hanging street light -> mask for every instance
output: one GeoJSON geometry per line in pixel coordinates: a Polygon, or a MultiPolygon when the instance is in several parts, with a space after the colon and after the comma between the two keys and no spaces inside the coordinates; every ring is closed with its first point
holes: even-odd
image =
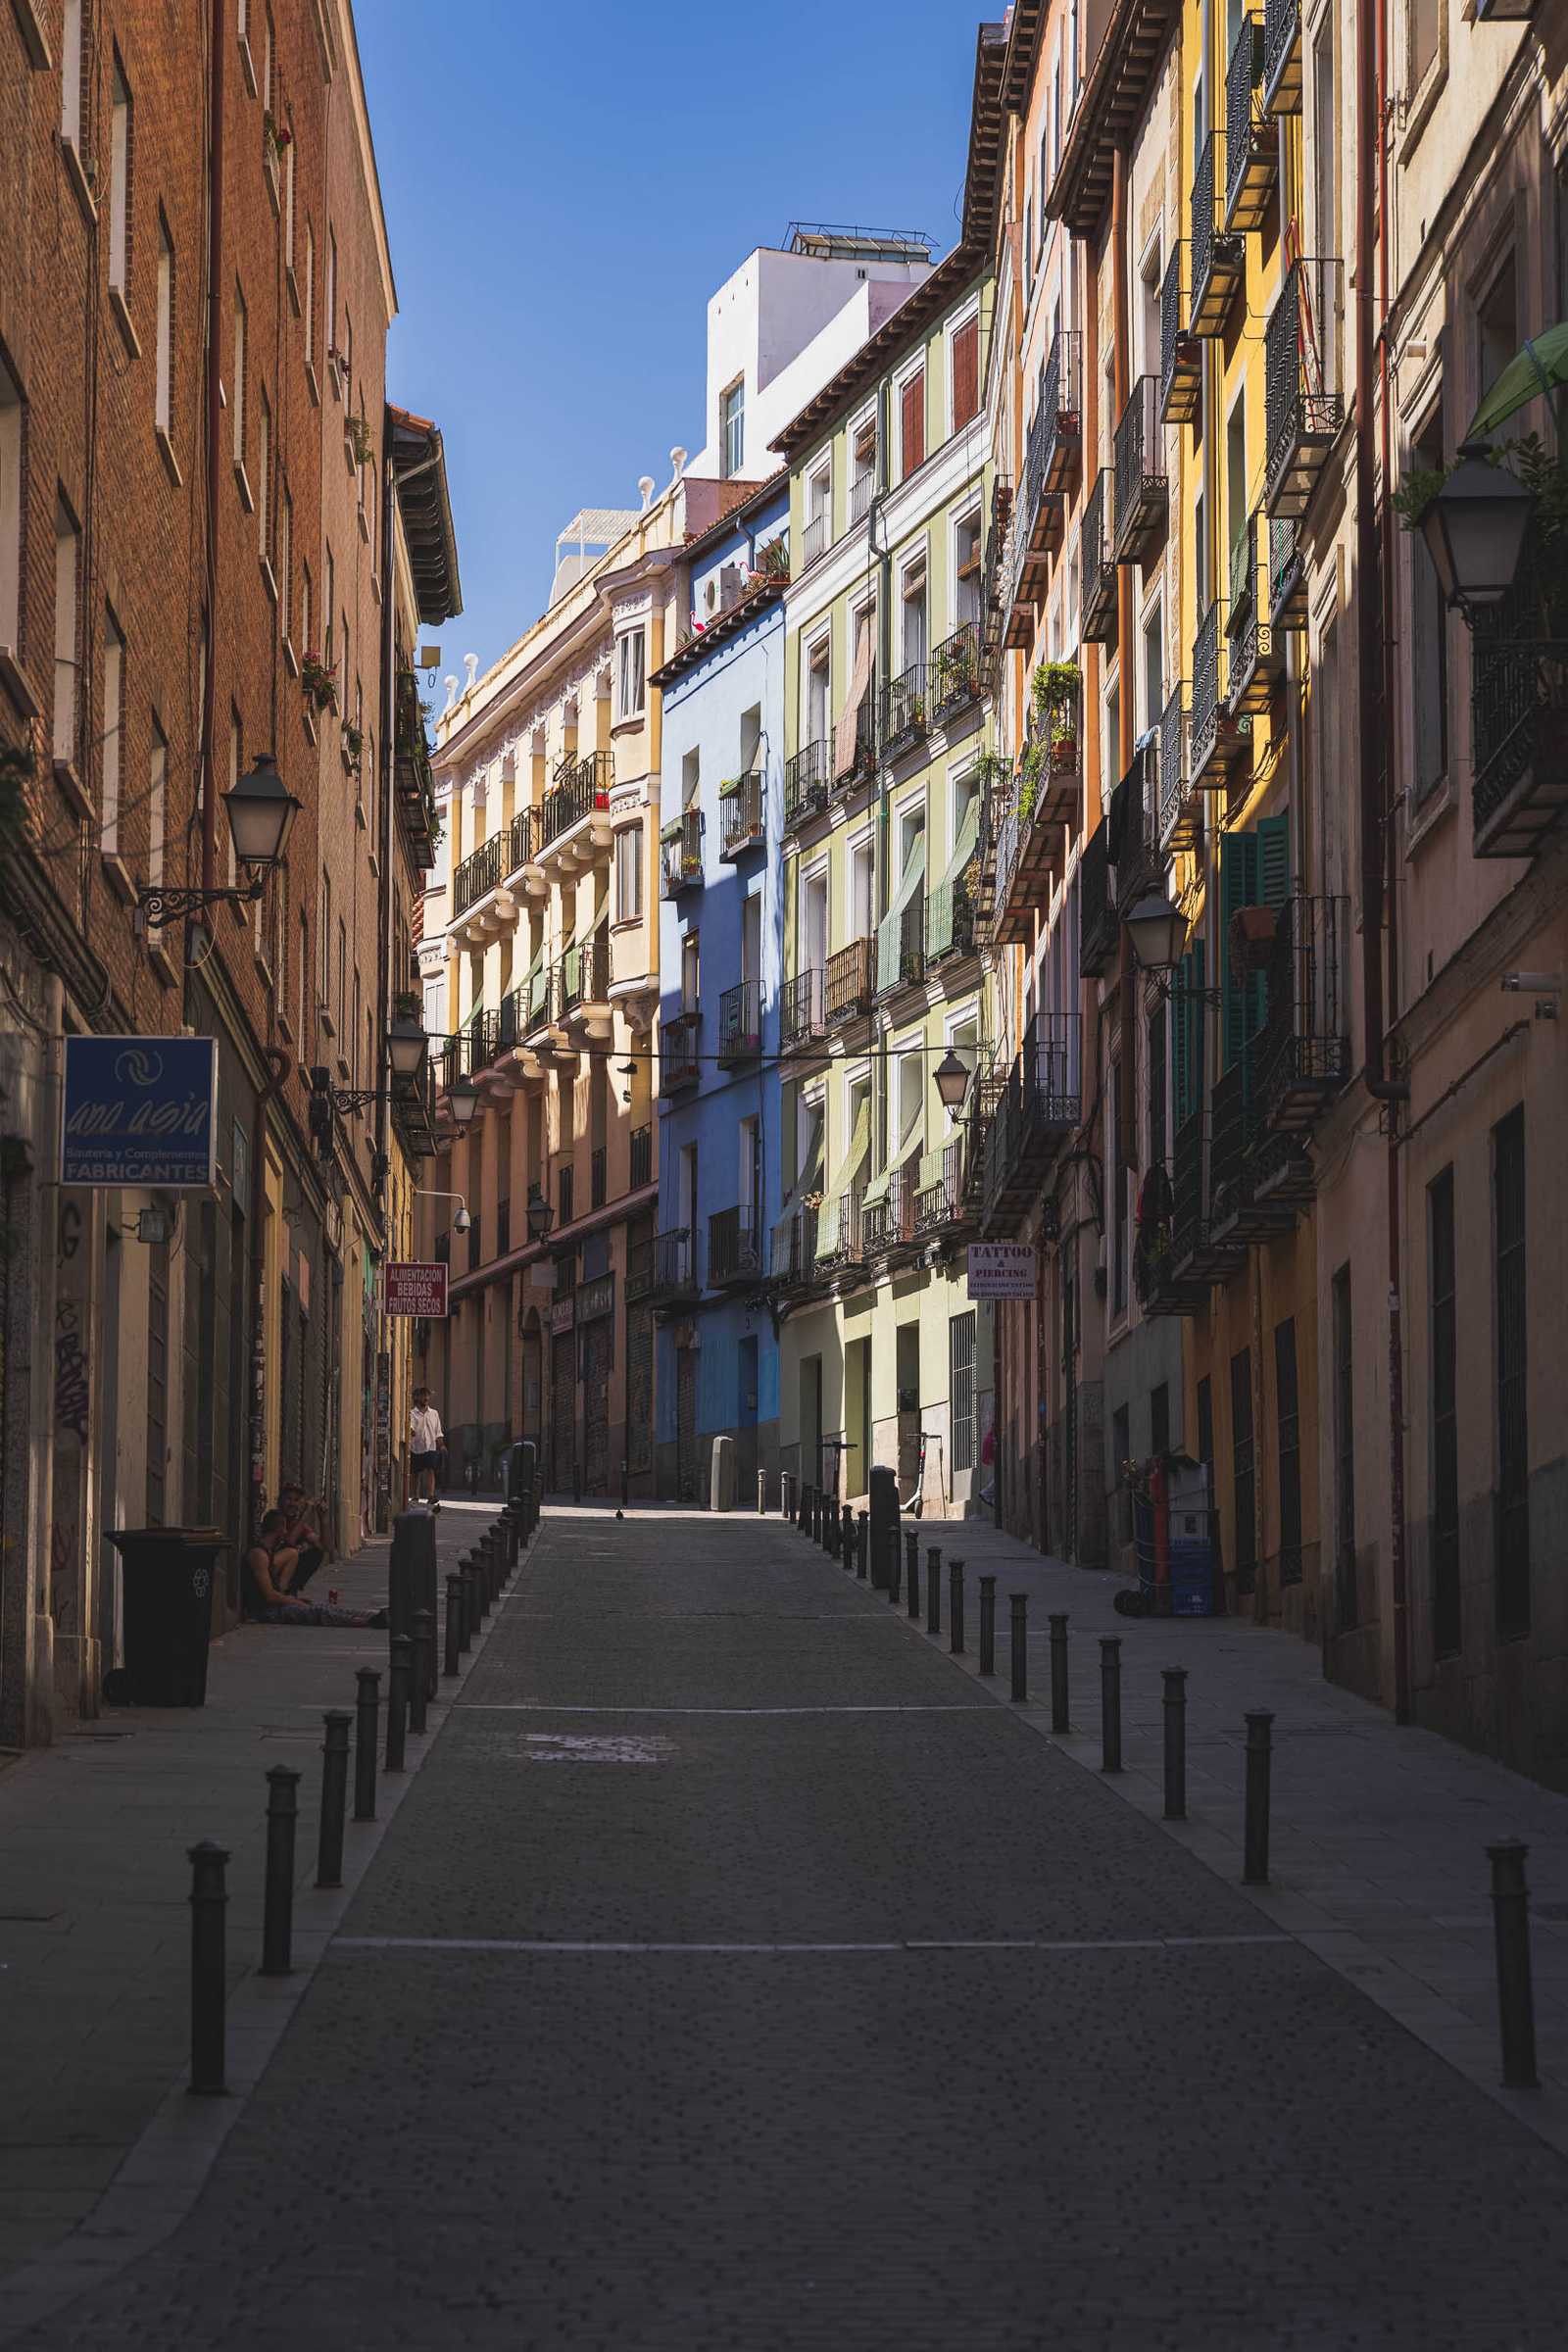
{"type": "Polygon", "coordinates": [[[460,1128],[466,1129],[472,1122],[480,1101],[479,1091],[470,1077],[466,1076],[459,1079],[449,1090],[448,1102],[452,1114],[460,1128]]]}
{"type": "Polygon", "coordinates": [[[536,1184],[530,1187],[525,1212],[530,1238],[536,1243],[542,1243],[548,1236],[554,1222],[554,1212],[550,1202],[536,1184]]]}
{"type": "Polygon", "coordinates": [[[970,1072],[951,1045],[934,1072],[935,1083],[941,1100],[951,1120],[959,1111],[967,1092],[970,1072]]]}
{"type": "Polygon", "coordinates": [[[189,917],[220,903],[254,903],[263,897],[269,872],[277,865],[301,803],[286,790],[271,753],[259,753],[254,767],[221,796],[236,862],[245,867],[252,878],[245,884],[211,888],[147,886],[138,889],[135,917],[139,933],[189,917]]]}
{"type": "Polygon", "coordinates": [[[1509,470],[1494,463],[1487,443],[1473,439],[1461,445],[1457,465],[1423,511],[1419,527],[1447,604],[1469,613],[1501,601],[1512,588],[1536,505],[1536,497],[1509,470]]]}
{"type": "Polygon", "coordinates": [[[420,1021],[405,1016],[392,1024],[387,1035],[388,1059],[393,1077],[400,1080],[417,1080],[425,1064],[429,1041],[420,1021]]]}
{"type": "Polygon", "coordinates": [[[1141,968],[1152,973],[1169,973],[1179,961],[1188,937],[1188,921],[1179,908],[1161,893],[1152,893],[1139,900],[1124,918],[1135,957],[1141,968]]]}

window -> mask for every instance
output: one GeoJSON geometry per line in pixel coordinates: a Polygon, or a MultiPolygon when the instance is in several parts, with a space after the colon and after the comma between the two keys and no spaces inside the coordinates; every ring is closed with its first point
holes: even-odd
{"type": "Polygon", "coordinates": [[[825,866],[820,866],[802,876],[800,906],[799,968],[804,971],[821,970],[826,963],[828,931],[828,880],[825,866]]]}
{"type": "Polygon", "coordinates": [[[639,626],[622,632],[616,640],[616,659],[614,714],[617,722],[642,716],[645,704],[645,630],[639,626]]]}
{"type": "Polygon", "coordinates": [[[700,793],[700,750],[695,748],[683,754],[681,806],[684,812],[691,809],[698,804],[700,793]]]}
{"type": "Polygon", "coordinates": [[[977,624],[980,616],[981,538],[980,516],[977,511],[960,518],[955,525],[955,581],[954,619],[956,628],[977,624]]]}
{"type": "Polygon", "coordinates": [[[1458,1498],[1456,1378],[1457,1372],[1453,1169],[1445,1168],[1427,1188],[1431,1446],[1432,1460],[1430,1492],[1433,1646],[1438,1657],[1455,1654],[1461,1647],[1461,1616],[1458,1498]]]}
{"type": "Polygon", "coordinates": [[[1235,1561],[1238,1593],[1251,1593],[1255,1583],[1255,1477],[1250,1350],[1245,1348],[1231,1357],[1230,1372],[1233,1465],[1233,1514],[1235,1525],[1235,1561]]]}
{"type": "Polygon", "coordinates": [[[815,560],[831,543],[831,465],[817,470],[808,481],[806,500],[806,520],[803,544],[803,560],[808,564],[815,560]]]}
{"type": "Polygon", "coordinates": [[[851,429],[852,463],[850,497],[851,521],[860,518],[865,513],[875,493],[877,466],[877,425],[875,413],[871,412],[851,429]]]}
{"type": "Polygon", "coordinates": [[[897,1160],[903,1160],[917,1144],[924,1107],[926,1072],[923,1049],[917,1048],[899,1056],[896,1063],[897,1144],[892,1156],[897,1160]]]}
{"type": "Polygon", "coordinates": [[[952,376],[952,422],[954,431],[957,431],[973,419],[980,408],[978,361],[979,318],[971,317],[963,321],[953,334],[951,355],[952,376]]]}
{"type": "Polygon", "coordinates": [[[1239,390],[1228,418],[1226,437],[1226,511],[1225,527],[1228,533],[1229,577],[1233,598],[1238,580],[1238,565],[1243,560],[1243,534],[1249,528],[1247,504],[1248,484],[1246,437],[1246,383],[1239,390]]]}
{"type": "Polygon", "coordinates": [[[950,1318],[950,1361],[949,1390],[953,1471],[956,1473],[973,1470],[975,1457],[974,1435],[974,1366],[976,1316],[973,1310],[950,1318]]]}
{"type": "Polygon", "coordinates": [[[615,888],[617,919],[621,921],[641,920],[643,912],[643,828],[640,822],[620,829],[615,836],[615,888]]]}
{"type": "Polygon", "coordinates": [[[123,639],[112,610],[106,609],[101,734],[101,853],[107,858],[119,856],[119,822],[121,795],[123,670],[123,639]]]}
{"type": "Polygon", "coordinates": [[[292,522],[292,502],[286,476],[280,474],[278,513],[277,554],[280,630],[286,640],[289,635],[291,612],[292,522]]]}
{"type": "Polygon", "coordinates": [[[302,906],[298,913],[298,955],[296,972],[295,1002],[297,1017],[297,1029],[302,1054],[316,1051],[311,1028],[310,973],[308,917],[302,906]]]}
{"type": "Polygon", "coordinates": [[[284,158],[285,188],[284,193],[284,217],[285,262],[291,272],[294,265],[295,241],[296,147],[292,134],[292,122],[289,126],[289,139],[284,158]]]}
{"type": "Polygon", "coordinates": [[[743,471],[744,444],[745,386],[742,378],[727,388],[720,396],[720,442],[721,471],[725,478],[737,478],[743,471]]]}
{"type": "Polygon", "coordinates": [[[4,363],[0,361],[0,643],[15,659],[20,647],[22,521],[22,465],[24,411],[20,391],[4,363]]]}
{"type": "MultiPolygon", "coordinates": [[[[231,707],[229,734],[227,787],[231,791],[237,783],[241,770],[242,734],[238,711],[231,707]]],[[[231,829],[228,833],[227,879],[230,887],[237,885],[237,859],[231,829]]]]}
{"type": "Polygon", "coordinates": [[[1282,1587],[1301,1583],[1301,1501],[1299,1417],[1296,1339],[1294,1318],[1285,1318],[1275,1327],[1274,1338],[1280,1528],[1279,1575],[1282,1587]]]}
{"type": "Polygon", "coordinates": [[[326,345],[329,368],[335,373],[334,364],[337,358],[337,251],[334,231],[329,228],[326,282],[325,287],[325,325],[326,345]]]}
{"type": "Polygon", "coordinates": [[[1444,12],[1444,0],[1407,0],[1407,31],[1408,84],[1406,97],[1413,96],[1439,54],[1444,12]]]}
{"type": "Polygon", "coordinates": [[[1528,1474],[1524,1112],[1519,1106],[1493,1130],[1493,1176],[1496,1457],[1494,1513],[1496,1631],[1502,1639],[1528,1634],[1532,1620],[1528,1474]]]}
{"type": "Polygon", "coordinates": [[[314,224],[307,219],[305,230],[304,283],[302,317],[306,368],[312,368],[314,347],[315,251],[314,224]]]}
{"type": "Polygon", "coordinates": [[[256,500],[259,522],[259,551],[265,563],[270,557],[270,474],[271,451],[271,415],[264,389],[259,395],[258,415],[257,466],[256,500]]]}
{"type": "Polygon", "coordinates": [[[1333,1276],[1331,1300],[1332,1316],[1333,1379],[1332,1404],[1335,1476],[1335,1574],[1337,1629],[1344,1632],[1359,1622],[1355,1549],[1354,1421],[1353,1402],[1353,1326],[1351,1308],[1350,1267],[1347,1262],[1333,1276]]]}
{"type": "Polygon", "coordinates": [[[901,446],[901,479],[906,478],[923,463],[925,452],[925,372],[922,367],[904,382],[900,389],[901,446]]]}
{"type": "Polygon", "coordinates": [[[693,930],[683,938],[681,945],[681,1004],[683,1012],[694,1013],[700,1009],[700,956],[699,934],[693,930]]]}
{"type": "Polygon", "coordinates": [[[115,60],[112,83],[110,168],[109,285],[123,301],[126,295],[129,253],[129,187],[131,122],[131,102],[117,53],[115,60]]]}
{"type": "Polygon", "coordinates": [[[313,585],[310,564],[302,562],[300,603],[300,631],[301,649],[305,652],[314,652],[312,640],[313,585]]]}
{"type": "Polygon", "coordinates": [[[869,939],[874,933],[873,889],[873,842],[868,835],[851,848],[849,871],[848,940],[869,939]]]}
{"type": "Polygon", "coordinates": [[[1149,1162],[1152,1170],[1163,1167],[1167,1154],[1166,1092],[1167,1088],[1167,1008],[1162,999],[1150,1014],[1148,1024],[1148,1098],[1149,1162]]]}
{"type": "MultiPolygon", "coordinates": [[[[340,914],[338,921],[338,958],[336,1003],[340,1021],[346,1020],[348,1007],[347,991],[347,944],[345,922],[340,914]]],[[[352,1050],[352,1035],[347,1042],[352,1050]]]]}
{"type": "Polygon", "coordinates": [[[83,44],[82,0],[64,0],[62,34],[62,101],[61,135],[64,140],[79,151],[82,141],[82,52],[83,44]]]}
{"type": "Polygon", "coordinates": [[[167,437],[172,438],[172,318],[174,270],[172,247],[166,224],[160,216],[157,287],[155,409],[155,426],[167,437]]]}
{"type": "Polygon", "coordinates": [[[80,534],[74,516],[62,498],[57,499],[55,572],[55,657],[53,756],[58,761],[71,762],[75,759],[77,740],[77,601],[80,534]]]}
{"type": "Polygon", "coordinates": [[[322,656],[326,666],[329,670],[334,668],[335,558],[329,544],[326,553],[325,591],[322,610],[322,618],[324,637],[322,656]]]}
{"type": "Polygon", "coordinates": [[[166,858],[166,818],[167,744],[155,716],[149,765],[147,883],[154,888],[161,886],[164,879],[166,858]]]}
{"type": "Polygon", "coordinates": [[[1477,308],[1477,395],[1483,398],[1520,348],[1516,257],[1510,250],[1477,308]]]}
{"type": "Polygon", "coordinates": [[[1159,724],[1164,706],[1163,636],[1163,618],[1161,607],[1157,603],[1143,627],[1143,729],[1147,731],[1159,724]]]}
{"type": "Polygon", "coordinates": [[[829,639],[825,633],[807,652],[806,705],[802,729],[803,745],[825,744],[829,735],[829,639]]]}
{"type": "MultiPolygon", "coordinates": [[[[1447,611],[1436,570],[1416,536],[1411,534],[1409,558],[1411,586],[1410,671],[1414,721],[1412,798],[1418,806],[1445,781],[1448,762],[1447,718],[1447,611]]],[[[1413,443],[1409,462],[1412,468],[1441,468],[1444,460],[1440,408],[1413,443]]]]}
{"type": "Polygon", "coordinates": [[[905,574],[902,583],[901,608],[901,649],[903,669],[908,670],[924,663],[927,650],[926,565],[922,560],[905,574]]]}
{"type": "Polygon", "coordinates": [[[233,383],[231,389],[233,457],[236,466],[243,468],[245,449],[245,380],[247,314],[243,296],[236,286],[233,332],[233,383]]]}

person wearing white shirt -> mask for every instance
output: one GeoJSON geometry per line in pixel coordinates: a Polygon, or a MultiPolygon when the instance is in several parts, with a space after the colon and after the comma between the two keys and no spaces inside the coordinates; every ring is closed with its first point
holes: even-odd
{"type": "Polygon", "coordinates": [[[410,1422],[411,1457],[415,1498],[426,1500],[433,1512],[441,1508],[436,1491],[440,1454],[444,1446],[444,1432],[439,1413],[431,1402],[428,1388],[415,1389],[410,1422]]]}

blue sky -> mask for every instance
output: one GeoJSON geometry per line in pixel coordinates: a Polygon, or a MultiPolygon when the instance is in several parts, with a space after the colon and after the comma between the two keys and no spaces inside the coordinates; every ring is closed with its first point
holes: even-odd
{"type": "Polygon", "coordinates": [[[636,505],[639,474],[667,480],[670,446],[701,447],[706,299],[757,243],[780,243],[793,218],[925,231],[945,251],[956,233],[978,14],[953,0],[741,0],[696,12],[606,0],[596,7],[501,0],[359,0],[357,22],[400,300],[387,365],[389,397],[443,426],[466,611],[441,632],[442,669],[459,672],[467,650],[486,667],[542,608],[550,583],[555,536],[580,504],[636,505]]]}

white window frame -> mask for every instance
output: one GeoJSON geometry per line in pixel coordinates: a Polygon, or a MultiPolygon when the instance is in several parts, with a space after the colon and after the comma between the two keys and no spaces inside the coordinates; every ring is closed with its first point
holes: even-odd
{"type": "Polygon", "coordinates": [[[79,155],[82,135],[82,0],[64,0],[62,38],[61,134],[63,142],[79,155]]]}
{"type": "Polygon", "coordinates": [[[845,945],[858,938],[875,940],[877,920],[875,899],[875,844],[873,827],[867,824],[846,843],[844,855],[845,896],[845,945]],[[856,861],[864,853],[869,860],[866,899],[866,927],[863,933],[856,930],[855,885],[856,861]]]}
{"type": "Polygon", "coordinates": [[[130,92],[116,50],[113,54],[111,88],[109,261],[109,288],[124,308],[127,290],[130,223],[129,219],[129,175],[132,117],[130,92]]]}
{"type": "Polygon", "coordinates": [[[624,924],[641,923],[644,918],[645,889],[644,826],[639,816],[632,822],[618,828],[615,833],[615,922],[624,924]],[[629,873],[632,885],[630,896],[634,904],[628,906],[624,881],[629,873]]]}
{"type": "Polygon", "coordinates": [[[806,907],[808,893],[820,883],[822,906],[822,944],[821,966],[824,970],[831,952],[831,879],[828,858],[824,853],[799,868],[798,884],[796,953],[798,969],[802,971],[819,968],[810,962],[808,953],[806,907]]]}
{"type": "MultiPolygon", "coordinates": [[[[976,551],[983,568],[984,548],[983,505],[979,497],[966,502],[953,514],[950,523],[950,606],[949,610],[950,633],[964,625],[959,611],[960,582],[958,577],[960,534],[972,525],[976,533],[976,551]]],[[[974,584],[975,621],[979,621],[982,581],[978,579],[974,584]]]]}
{"type": "Polygon", "coordinates": [[[100,848],[104,858],[120,857],[119,828],[122,767],[122,739],[124,697],[124,636],[112,610],[106,607],[103,662],[102,733],[100,760],[100,848]]]}
{"type": "Polygon", "coordinates": [[[968,753],[950,767],[947,791],[949,833],[947,857],[950,860],[956,852],[963,819],[958,814],[958,797],[961,789],[968,788],[971,801],[981,789],[979,777],[980,754],[968,753]]]}
{"type": "Polygon", "coordinates": [[[875,402],[865,407],[850,420],[846,443],[848,472],[847,501],[850,506],[849,520],[853,523],[858,518],[852,509],[858,481],[868,478],[871,485],[870,497],[875,498],[883,469],[883,458],[881,424],[875,402]],[[872,440],[871,461],[868,476],[858,472],[856,458],[857,443],[862,438],[868,427],[872,440]]]}
{"type": "Polygon", "coordinates": [[[832,687],[833,671],[830,621],[823,624],[809,641],[802,642],[802,673],[801,745],[804,749],[816,740],[831,743],[833,730],[832,687]],[[819,665],[824,682],[822,733],[814,736],[809,732],[812,675],[819,665]]]}
{"type": "MultiPolygon", "coordinates": [[[[905,469],[902,428],[904,393],[916,377],[926,378],[928,352],[922,343],[919,353],[894,378],[891,426],[898,434],[899,480],[901,484],[919,468],[905,469]]],[[[922,416],[922,455],[919,463],[922,466],[933,453],[926,427],[929,410],[929,390],[927,386],[922,416]]]]}
{"type": "Polygon", "coordinates": [[[899,645],[900,657],[896,674],[902,674],[911,666],[906,633],[906,610],[912,601],[911,588],[917,588],[923,609],[923,643],[918,658],[922,662],[929,658],[932,644],[931,585],[932,571],[927,543],[922,539],[917,549],[901,561],[898,579],[899,645]]]}
{"type": "Polygon", "coordinates": [[[718,396],[717,416],[720,475],[724,479],[742,479],[744,461],[746,406],[746,381],[744,371],[720,389],[718,396]],[[740,444],[732,466],[730,447],[731,401],[739,394],[740,444]]]}
{"type": "Polygon", "coordinates": [[[921,819],[919,829],[926,839],[929,862],[930,820],[925,789],[920,785],[896,805],[892,812],[894,840],[899,844],[895,871],[891,878],[895,886],[905,870],[911,845],[906,838],[906,827],[917,810],[921,819]]]}
{"type": "Polygon", "coordinates": [[[155,428],[172,447],[172,320],[174,251],[167,222],[160,208],[156,319],[155,377],[155,428]]]}
{"type": "Polygon", "coordinates": [[[163,884],[167,855],[167,796],[168,745],[155,713],[149,760],[147,881],[150,887],[157,888],[163,884]]]}
{"type": "Polygon", "coordinates": [[[647,629],[643,620],[617,631],[615,638],[614,699],[614,723],[619,724],[641,719],[647,711],[647,629]],[[636,649],[635,669],[630,665],[633,645],[636,649]]]}
{"type": "Polygon", "coordinates": [[[958,331],[972,320],[976,323],[977,344],[976,361],[978,405],[974,416],[967,421],[971,425],[979,423],[985,413],[984,385],[980,376],[979,323],[980,300],[977,294],[950,318],[944,331],[946,383],[945,439],[958,429],[956,420],[956,344],[958,331]]]}

